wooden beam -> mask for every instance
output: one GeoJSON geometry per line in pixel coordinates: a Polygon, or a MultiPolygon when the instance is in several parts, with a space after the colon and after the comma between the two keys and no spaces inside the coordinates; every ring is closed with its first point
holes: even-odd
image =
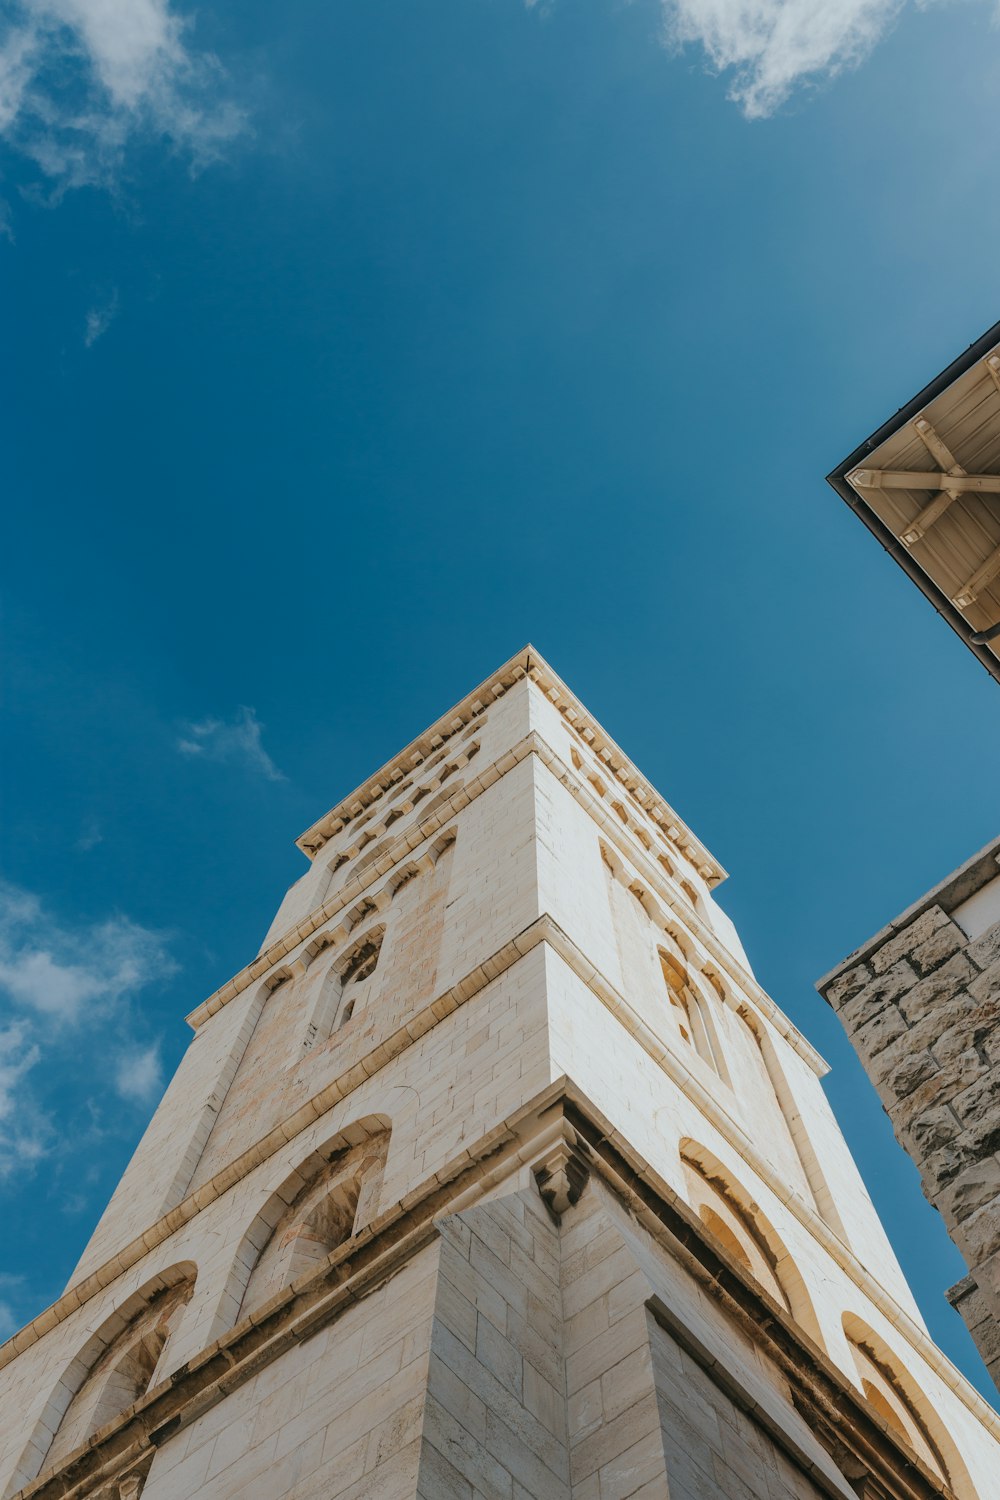
{"type": "Polygon", "coordinates": [[[974,475],[964,474],[947,474],[937,471],[894,471],[867,469],[858,469],[849,474],[850,482],[860,488],[946,490],[956,495],[968,493],[1000,493],[1000,474],[974,475]]]}
{"type": "Polygon", "coordinates": [[[908,548],[912,547],[945,513],[960,492],[956,486],[947,484],[948,479],[966,479],[968,475],[926,417],[918,417],[913,423],[914,430],[944,472],[912,472],[902,481],[894,470],[886,485],[887,471],[857,470],[848,478],[858,488],[896,487],[941,489],[942,493],[922,509],[914,520],[907,524],[899,535],[899,541],[908,548]],[[918,478],[928,482],[915,483],[918,478]]]}
{"type": "Polygon", "coordinates": [[[955,475],[965,475],[964,470],[926,417],[919,417],[914,421],[913,426],[918,435],[943,470],[955,475]]]}
{"type": "Polygon", "coordinates": [[[965,609],[975,601],[981,588],[1000,572],[1000,546],[993,551],[953,597],[953,602],[958,608],[965,609]]]}
{"type": "Polygon", "coordinates": [[[999,392],[1000,390],[1000,354],[994,353],[987,356],[984,362],[986,369],[991,376],[999,392]]]}

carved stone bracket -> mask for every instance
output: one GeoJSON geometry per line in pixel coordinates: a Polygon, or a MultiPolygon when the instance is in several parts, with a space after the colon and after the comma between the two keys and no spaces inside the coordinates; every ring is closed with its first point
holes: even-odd
{"type": "Polygon", "coordinates": [[[542,1161],[534,1165],[533,1171],[540,1195],[554,1220],[558,1222],[566,1211],[579,1200],[590,1174],[581,1149],[575,1140],[565,1139],[556,1145],[542,1161]]]}

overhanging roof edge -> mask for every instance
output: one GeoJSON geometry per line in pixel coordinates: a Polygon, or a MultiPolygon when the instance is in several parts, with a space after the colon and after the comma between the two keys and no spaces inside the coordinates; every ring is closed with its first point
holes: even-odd
{"type": "Polygon", "coordinates": [[[997,322],[856,448],[827,475],[827,482],[858,516],[893,559],[924,594],[943,618],[996,681],[1000,683],[1000,660],[988,646],[972,642],[973,629],[951,600],[917,562],[877,514],[849,483],[847,476],[977,363],[1000,344],[1000,322],[997,322]]]}

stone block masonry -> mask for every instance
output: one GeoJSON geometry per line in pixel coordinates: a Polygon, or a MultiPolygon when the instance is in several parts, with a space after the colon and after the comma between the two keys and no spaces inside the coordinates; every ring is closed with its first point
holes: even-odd
{"type": "Polygon", "coordinates": [[[995,840],[821,980],[817,987],[837,1013],[881,1099],[899,1141],[917,1165],[926,1197],[940,1212],[970,1271],[947,1295],[965,1321],[995,1381],[1000,1387],[1000,840],[995,840]]]}

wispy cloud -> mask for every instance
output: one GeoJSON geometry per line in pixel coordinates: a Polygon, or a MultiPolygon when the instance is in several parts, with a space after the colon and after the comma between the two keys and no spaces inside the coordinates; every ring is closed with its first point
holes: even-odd
{"type": "Polygon", "coordinates": [[[79,835],[74,846],[78,852],[90,852],[104,841],[104,834],[100,823],[96,817],[90,815],[83,821],[79,835]]]}
{"type": "Polygon", "coordinates": [[[237,764],[272,781],[282,781],[286,779],[265,750],[262,743],[262,731],[264,727],[257,719],[254,708],[241,706],[232,722],[212,718],[187,725],[182,736],[177,742],[177,749],[185,756],[223,763],[237,764]]]}
{"type": "Polygon", "coordinates": [[[88,310],[85,322],[84,343],[87,348],[92,347],[107,331],[119,311],[119,295],[116,288],[108,297],[103,299],[88,310]]]}
{"type": "Polygon", "coordinates": [[[217,58],[188,44],[192,22],[177,13],[170,0],[9,0],[0,37],[0,133],[9,145],[30,159],[56,194],[73,187],[114,185],[130,146],[142,139],[164,138],[197,169],[215,160],[245,127],[244,113],[223,97],[226,79],[217,58]]]}
{"type": "Polygon", "coordinates": [[[24,1080],[41,1059],[41,1049],[33,1039],[32,1027],[24,1021],[9,1024],[0,1028],[0,1182],[19,1171],[29,1172],[45,1154],[53,1132],[50,1122],[27,1095],[24,1080]]]}
{"type": "Polygon", "coordinates": [[[20,1325],[20,1320],[10,1299],[11,1293],[22,1293],[24,1285],[24,1277],[0,1272],[0,1343],[6,1340],[20,1325]]]}
{"type": "Polygon", "coordinates": [[[130,1047],[118,1055],[115,1073],[115,1087],[120,1096],[140,1104],[148,1104],[158,1097],[162,1089],[162,1074],[158,1043],[145,1047],[130,1047]]]}
{"type": "Polygon", "coordinates": [[[82,931],[68,932],[46,918],[38,900],[7,886],[0,895],[0,989],[20,1008],[59,1023],[76,1023],[84,1006],[92,1002],[101,1012],[155,977],[164,977],[175,970],[160,935],[118,915],[82,931]]]}
{"type": "Polygon", "coordinates": [[[676,45],[701,44],[713,69],[730,75],[730,95],[751,119],[769,115],[784,102],[800,83],[828,78],[864,59],[888,30],[903,6],[903,0],[663,0],[668,36],[676,45]]]}
{"type": "Polygon", "coordinates": [[[93,1090],[105,1089],[129,1102],[148,1104],[161,1083],[157,1044],[134,1038],[130,1010],[132,1000],[141,989],[170,977],[177,969],[163,936],[119,915],[91,925],[68,927],[55,920],[34,895],[10,884],[0,885],[0,1181],[28,1173],[68,1131],[51,1102],[42,1102],[40,1084],[60,1075],[64,1067],[71,1067],[73,1084],[85,1084],[84,1101],[93,1090]],[[106,1045],[109,1033],[118,1039],[117,1051],[106,1045]]]}

